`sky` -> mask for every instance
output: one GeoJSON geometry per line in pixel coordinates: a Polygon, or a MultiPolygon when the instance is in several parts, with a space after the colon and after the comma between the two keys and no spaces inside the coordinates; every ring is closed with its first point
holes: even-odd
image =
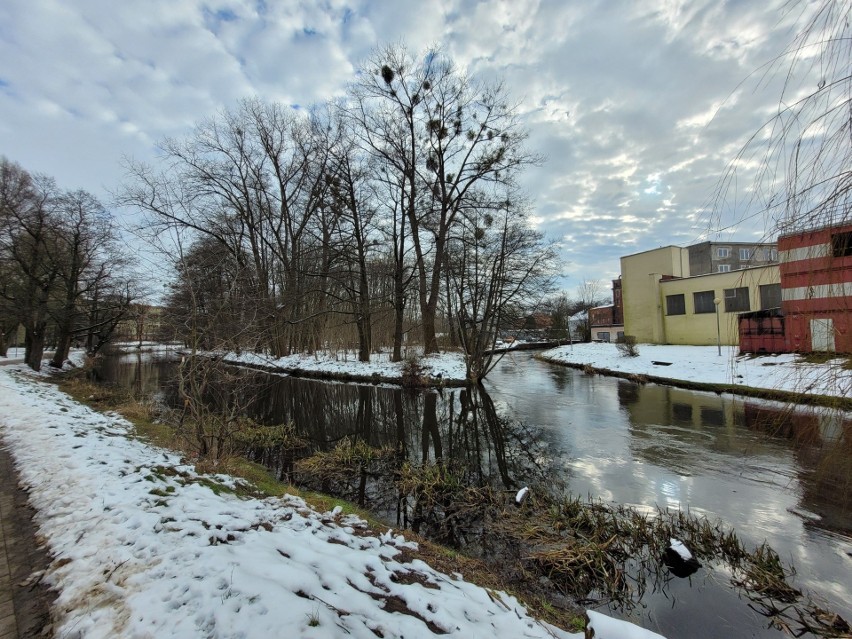
{"type": "MultiPolygon", "coordinates": [[[[381,1],[371,0],[148,0],[139,3],[104,0],[2,0],[0,10],[0,154],[32,171],[52,175],[63,189],[86,188],[108,205],[125,177],[124,158],[152,162],[163,138],[188,136],[196,122],[251,96],[302,108],[341,95],[359,65],[377,46],[403,41],[413,52],[437,44],[471,73],[487,80],[503,79],[530,133],[529,148],[547,157],[541,166],[527,169],[521,183],[534,201],[534,223],[558,247],[565,263],[560,284],[570,292],[584,280],[609,280],[619,275],[618,257],[666,245],[686,245],[707,239],[750,241],[773,235],[771,222],[749,199],[751,163],[741,163],[737,188],[721,206],[718,202],[719,180],[744,144],[777,109],[783,73],[766,73],[768,66],[793,39],[808,2],[790,7],[787,0],[666,0],[626,1],[486,0],[381,1]]],[[[133,211],[114,211],[123,219],[132,219],[133,211]]]]}

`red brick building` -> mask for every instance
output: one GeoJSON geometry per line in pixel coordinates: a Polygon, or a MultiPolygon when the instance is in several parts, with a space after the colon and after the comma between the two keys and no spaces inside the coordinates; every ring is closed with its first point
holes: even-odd
{"type": "Polygon", "coordinates": [[[798,352],[829,351],[852,353],[852,260],[852,223],[809,230],[784,235],[778,238],[781,289],[785,342],[788,351],[798,352]]]}
{"type": "Polygon", "coordinates": [[[595,341],[614,342],[624,335],[624,328],[621,278],[612,281],[613,304],[589,309],[589,317],[590,338],[595,341]]]}

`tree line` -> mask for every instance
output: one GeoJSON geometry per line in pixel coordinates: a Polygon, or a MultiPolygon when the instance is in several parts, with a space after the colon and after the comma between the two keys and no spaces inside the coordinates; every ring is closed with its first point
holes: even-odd
{"type": "Polygon", "coordinates": [[[5,356],[21,325],[24,331],[25,361],[33,370],[40,370],[46,342],[49,338],[55,349],[50,365],[61,368],[73,343],[84,344],[90,353],[95,353],[107,341],[126,314],[137,292],[131,278],[126,274],[111,217],[94,195],[82,190],[62,191],[50,177],[32,174],[8,159],[0,156],[0,354],[5,356]]]}
{"type": "Polygon", "coordinates": [[[368,361],[374,351],[387,346],[396,362],[403,358],[407,341],[417,340],[426,354],[438,351],[440,339],[465,351],[470,382],[484,378],[493,362],[489,354],[500,328],[510,324],[549,291],[556,266],[555,252],[529,224],[527,202],[517,186],[519,174],[542,159],[526,148],[527,134],[503,84],[473,78],[437,49],[414,56],[399,44],[377,50],[360,68],[344,96],[329,104],[297,109],[252,98],[200,122],[189,136],[162,141],[160,163],[127,162],[129,177],[116,202],[143,212],[143,227],[174,260],[178,276],[166,299],[167,314],[178,336],[200,349],[258,350],[281,356],[296,352],[357,347],[359,360],[368,361]]]}

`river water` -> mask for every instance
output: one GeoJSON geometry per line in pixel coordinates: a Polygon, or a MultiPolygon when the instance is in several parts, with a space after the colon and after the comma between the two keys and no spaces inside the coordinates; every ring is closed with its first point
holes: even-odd
{"type": "MultiPolygon", "coordinates": [[[[255,416],[270,423],[291,421],[308,441],[311,451],[329,450],[345,438],[362,440],[374,447],[394,445],[413,461],[460,460],[475,468],[470,481],[490,482],[512,492],[529,481],[560,483],[576,495],[653,512],[658,506],[683,510],[731,525],[749,548],[766,541],[798,571],[793,584],[812,593],[830,609],[852,620],[852,417],[816,409],[692,391],[585,374],[576,370],[540,362],[526,352],[506,355],[487,379],[485,394],[457,389],[434,392],[411,392],[394,387],[323,382],[250,372],[257,395],[251,409],[255,416]]],[[[706,566],[688,579],[670,579],[664,587],[648,589],[637,608],[613,611],[668,637],[781,637],[729,584],[724,566],[706,566]]],[[[97,373],[102,379],[123,384],[141,393],[168,389],[174,363],[154,357],[136,355],[103,359],[97,373]]],[[[273,456],[266,462],[284,473],[286,464],[273,456]]],[[[378,508],[388,518],[395,516],[389,503],[378,508]]]]}

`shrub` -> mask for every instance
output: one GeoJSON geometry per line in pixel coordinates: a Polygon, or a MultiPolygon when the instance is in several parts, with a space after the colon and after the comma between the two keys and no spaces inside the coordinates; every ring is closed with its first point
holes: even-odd
{"type": "Polygon", "coordinates": [[[420,357],[414,355],[410,355],[404,360],[402,371],[402,385],[408,387],[417,387],[426,385],[425,375],[425,371],[421,363],[420,357]]]}
{"type": "Polygon", "coordinates": [[[616,340],[616,348],[618,349],[622,356],[631,357],[635,357],[639,355],[639,352],[636,341],[636,337],[632,335],[623,335],[616,340]]]}

